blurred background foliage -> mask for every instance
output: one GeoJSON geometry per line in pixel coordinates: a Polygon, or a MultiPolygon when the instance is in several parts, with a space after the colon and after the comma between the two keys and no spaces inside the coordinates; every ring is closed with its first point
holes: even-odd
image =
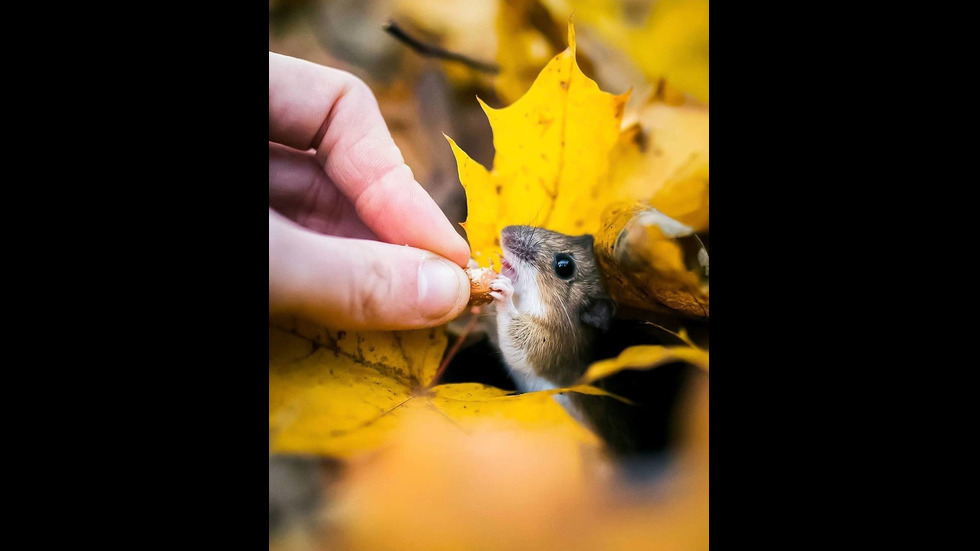
{"type": "MultiPolygon", "coordinates": [[[[299,455],[270,454],[270,549],[708,549],[708,375],[695,369],[678,394],[670,431],[676,436],[666,457],[626,467],[584,450],[566,439],[489,429],[465,434],[438,417],[423,418],[400,432],[383,452],[345,460],[299,455]]],[[[572,16],[578,35],[578,61],[584,73],[597,81],[602,90],[617,94],[632,90],[622,127],[650,117],[643,109],[655,95],[663,104],[708,107],[708,1],[695,0],[269,0],[269,50],[349,71],[366,81],[375,94],[390,132],[416,177],[455,224],[466,220],[466,198],[459,182],[455,158],[443,135],[451,136],[470,157],[488,168],[494,163],[493,135],[476,95],[492,107],[505,107],[523,95],[548,61],[567,46],[567,22],[572,16]],[[474,61],[450,61],[420,54],[384,30],[389,21],[417,41],[474,61]]]]}
{"type": "Polygon", "coordinates": [[[637,118],[640,105],[659,89],[667,88],[675,101],[708,103],[708,1],[701,0],[269,0],[269,47],[272,51],[347,70],[366,81],[374,92],[394,139],[419,182],[428,190],[453,223],[465,221],[465,199],[458,181],[454,158],[442,135],[449,135],[476,161],[489,167],[493,160],[492,134],[486,118],[474,96],[478,96],[491,107],[505,107],[523,95],[549,59],[567,47],[567,22],[571,15],[575,21],[579,40],[578,61],[585,74],[597,81],[601,89],[616,94],[632,90],[624,126],[637,118]],[[420,41],[499,68],[495,74],[457,62],[422,56],[384,31],[384,25],[390,20],[420,41]]]}

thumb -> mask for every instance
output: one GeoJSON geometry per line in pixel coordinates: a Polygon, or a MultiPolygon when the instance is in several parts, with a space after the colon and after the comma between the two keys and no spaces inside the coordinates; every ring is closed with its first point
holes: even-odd
{"type": "Polygon", "coordinates": [[[334,328],[391,330],[436,326],[452,320],[464,310],[469,298],[469,280],[464,271],[448,260],[423,250],[373,241],[332,237],[308,231],[270,209],[269,233],[269,313],[293,313],[334,328]]]}

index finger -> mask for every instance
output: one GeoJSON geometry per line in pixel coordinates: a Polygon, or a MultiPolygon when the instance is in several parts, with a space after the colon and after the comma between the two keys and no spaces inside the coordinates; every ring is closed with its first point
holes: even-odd
{"type": "Polygon", "coordinates": [[[382,118],[375,97],[364,83],[349,73],[270,52],[269,69],[269,140],[301,150],[315,149],[317,158],[329,177],[351,201],[361,219],[381,239],[389,243],[404,244],[435,252],[465,267],[471,250],[432,199],[417,182],[394,142],[382,118]]]}

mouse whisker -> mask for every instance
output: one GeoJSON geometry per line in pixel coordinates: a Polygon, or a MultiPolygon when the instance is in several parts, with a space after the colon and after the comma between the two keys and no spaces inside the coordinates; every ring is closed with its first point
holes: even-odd
{"type": "Polygon", "coordinates": [[[540,241],[535,241],[535,235],[537,230],[537,226],[531,226],[532,230],[530,238],[531,246],[532,250],[538,250],[541,243],[540,241]]]}
{"type": "MultiPolygon", "coordinates": [[[[562,310],[568,322],[568,330],[574,332],[574,325],[569,314],[568,310],[567,305],[564,299],[561,295],[556,295],[562,310]]],[[[577,339],[571,339],[573,346],[577,348],[577,339]]]]}

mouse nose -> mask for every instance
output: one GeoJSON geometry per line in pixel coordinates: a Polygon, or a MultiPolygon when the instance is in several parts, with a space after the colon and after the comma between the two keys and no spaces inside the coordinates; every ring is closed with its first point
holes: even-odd
{"type": "Polygon", "coordinates": [[[501,246],[506,250],[512,253],[518,258],[525,261],[531,261],[533,257],[532,242],[533,228],[526,226],[513,225],[505,227],[501,231],[501,246]]]}
{"type": "Polygon", "coordinates": [[[513,239],[514,231],[515,226],[507,226],[502,229],[500,234],[500,238],[501,246],[506,248],[513,239]]]}

